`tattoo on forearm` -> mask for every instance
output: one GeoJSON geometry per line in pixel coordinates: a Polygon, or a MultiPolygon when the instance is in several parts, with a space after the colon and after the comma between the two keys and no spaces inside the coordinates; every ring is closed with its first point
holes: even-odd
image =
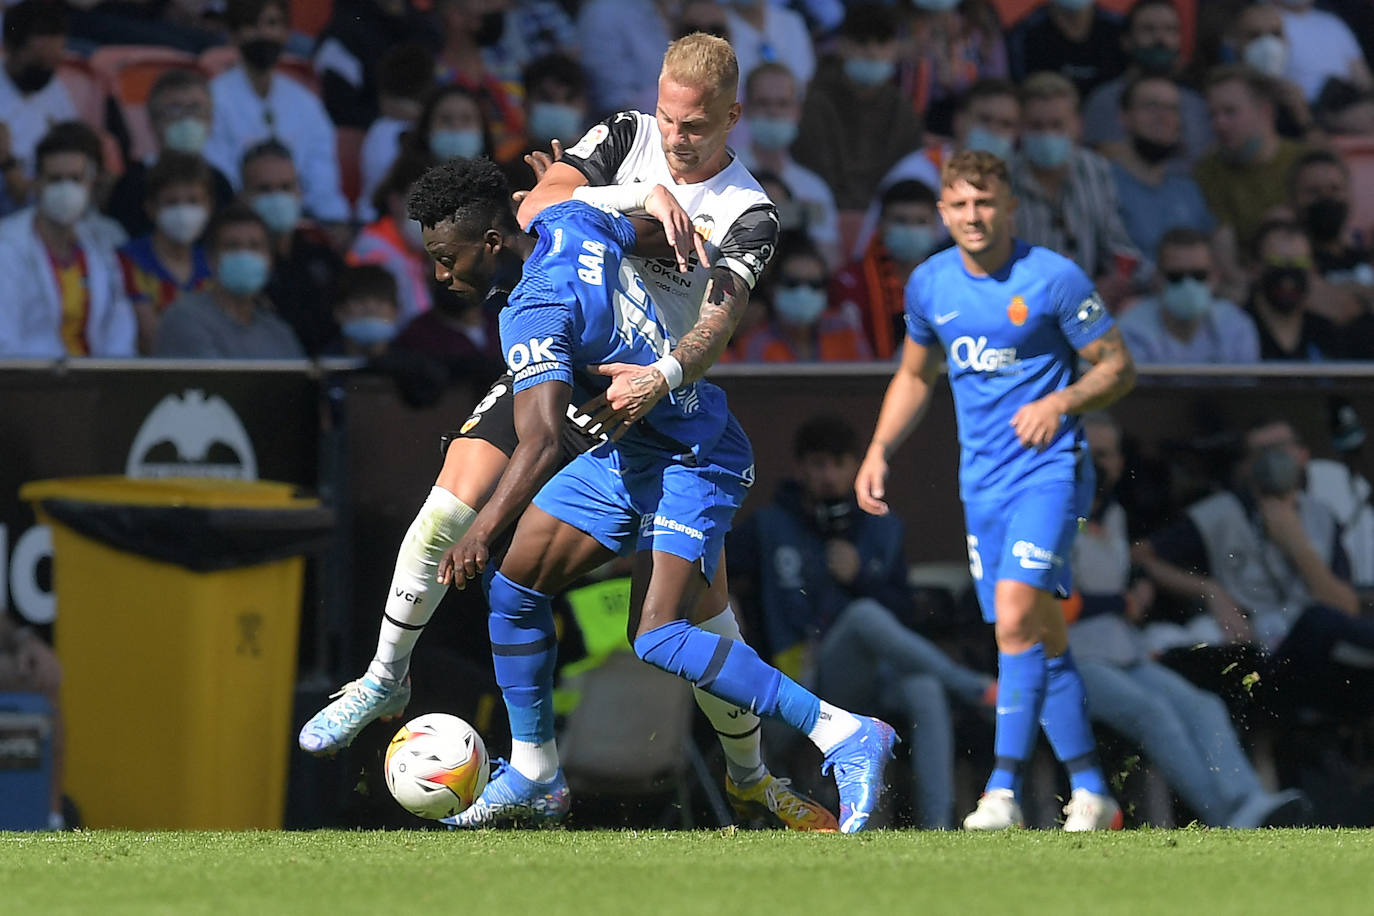
{"type": "Polygon", "coordinates": [[[696,323],[678,342],[672,353],[683,367],[684,382],[697,381],[720,358],[748,303],[749,290],[732,271],[721,269],[711,272],[702,306],[696,323]]]}
{"type": "Polygon", "coordinates": [[[1114,328],[1080,351],[1081,355],[1094,365],[1079,379],[1062,390],[1067,400],[1067,413],[1076,414],[1104,408],[1123,397],[1133,387],[1136,375],[1134,364],[1119,329],[1114,328]]]}

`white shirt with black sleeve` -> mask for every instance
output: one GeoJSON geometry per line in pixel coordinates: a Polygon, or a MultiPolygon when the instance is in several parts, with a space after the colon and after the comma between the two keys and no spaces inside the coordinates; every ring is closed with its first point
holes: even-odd
{"type": "MultiPolygon", "coordinates": [[[[663,151],[661,135],[655,117],[636,111],[623,111],[594,126],[560,160],[583,172],[591,186],[625,185],[640,182],[663,184],[691,217],[713,265],[727,267],[752,289],[775,253],[780,225],[775,207],[756,180],[731,151],[731,163],[716,175],[700,183],[678,184],[671,174],[663,151]]],[[[692,255],[689,274],[679,272],[674,259],[630,257],[627,261],[643,281],[675,342],[697,322],[710,271],[692,255]]]]}

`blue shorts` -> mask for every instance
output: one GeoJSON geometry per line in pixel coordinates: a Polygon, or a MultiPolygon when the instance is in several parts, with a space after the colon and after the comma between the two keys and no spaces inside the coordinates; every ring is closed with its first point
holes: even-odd
{"type": "Polygon", "coordinates": [[[753,480],[752,451],[741,429],[732,421],[710,459],[692,467],[663,457],[630,455],[609,444],[579,455],[556,475],[535,495],[534,504],[550,515],[594,537],[600,544],[621,555],[650,550],[664,551],[699,565],[708,582],[713,579],[734,514],[742,503],[753,480]]]}
{"type": "Polygon", "coordinates": [[[1085,481],[1056,481],[1028,486],[1012,496],[983,499],[965,504],[968,556],[975,587],[984,620],[989,623],[995,622],[995,589],[997,581],[1007,579],[1022,582],[1062,598],[1068,597],[1072,589],[1070,553],[1082,519],[1088,513],[1093,487],[1092,470],[1088,465],[1085,481]]]}

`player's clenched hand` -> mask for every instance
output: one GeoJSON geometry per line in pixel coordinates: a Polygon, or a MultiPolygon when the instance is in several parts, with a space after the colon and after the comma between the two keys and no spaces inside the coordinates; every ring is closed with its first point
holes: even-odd
{"type": "Polygon", "coordinates": [[[880,451],[875,448],[868,453],[858,471],[855,482],[855,492],[859,507],[869,514],[881,516],[889,513],[889,508],[885,500],[885,482],[888,472],[888,464],[880,451]]]}
{"type": "Polygon", "coordinates": [[[703,238],[694,228],[691,218],[677,201],[663,185],[656,185],[645,200],[645,210],[663,225],[667,242],[674,252],[680,272],[686,272],[690,269],[688,260],[695,249],[699,262],[704,266],[710,265],[703,238]]]}
{"type": "MultiPolygon", "coordinates": [[[[534,175],[536,185],[542,179],[550,166],[554,162],[560,161],[563,155],[563,148],[560,140],[554,139],[551,143],[551,154],[536,149],[523,157],[525,163],[529,165],[534,175]]],[[[519,190],[512,193],[512,200],[518,206],[529,194],[531,190],[519,190]]]]}
{"type": "Polygon", "coordinates": [[[1058,432],[1063,421],[1063,411],[1057,398],[1053,394],[1022,406],[1010,422],[1023,446],[1040,450],[1046,448],[1058,432]]]}
{"type": "Polygon", "coordinates": [[[586,404],[582,410],[592,418],[591,428],[598,426],[612,440],[618,440],[632,424],[643,418],[668,391],[667,381],[660,371],[650,366],[619,363],[588,366],[587,372],[612,378],[606,391],[586,404]]]}
{"type": "Polygon", "coordinates": [[[485,537],[475,536],[470,532],[457,544],[446,551],[440,561],[437,573],[437,582],[442,585],[452,585],[459,589],[464,589],[468,580],[475,578],[483,572],[489,559],[489,549],[485,537]]]}

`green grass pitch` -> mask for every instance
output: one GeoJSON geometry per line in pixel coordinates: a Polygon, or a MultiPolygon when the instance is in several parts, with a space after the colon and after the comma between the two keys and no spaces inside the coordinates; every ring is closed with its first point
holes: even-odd
{"type": "Polygon", "coordinates": [[[46,834],[0,834],[0,912],[7,914],[306,913],[431,914],[722,914],[1127,914],[1374,914],[1374,831],[1215,831],[1190,829],[1081,835],[1026,830],[997,835],[882,831],[852,836],[723,831],[671,832],[592,831],[451,833],[441,832],[81,832],[46,834]]]}

